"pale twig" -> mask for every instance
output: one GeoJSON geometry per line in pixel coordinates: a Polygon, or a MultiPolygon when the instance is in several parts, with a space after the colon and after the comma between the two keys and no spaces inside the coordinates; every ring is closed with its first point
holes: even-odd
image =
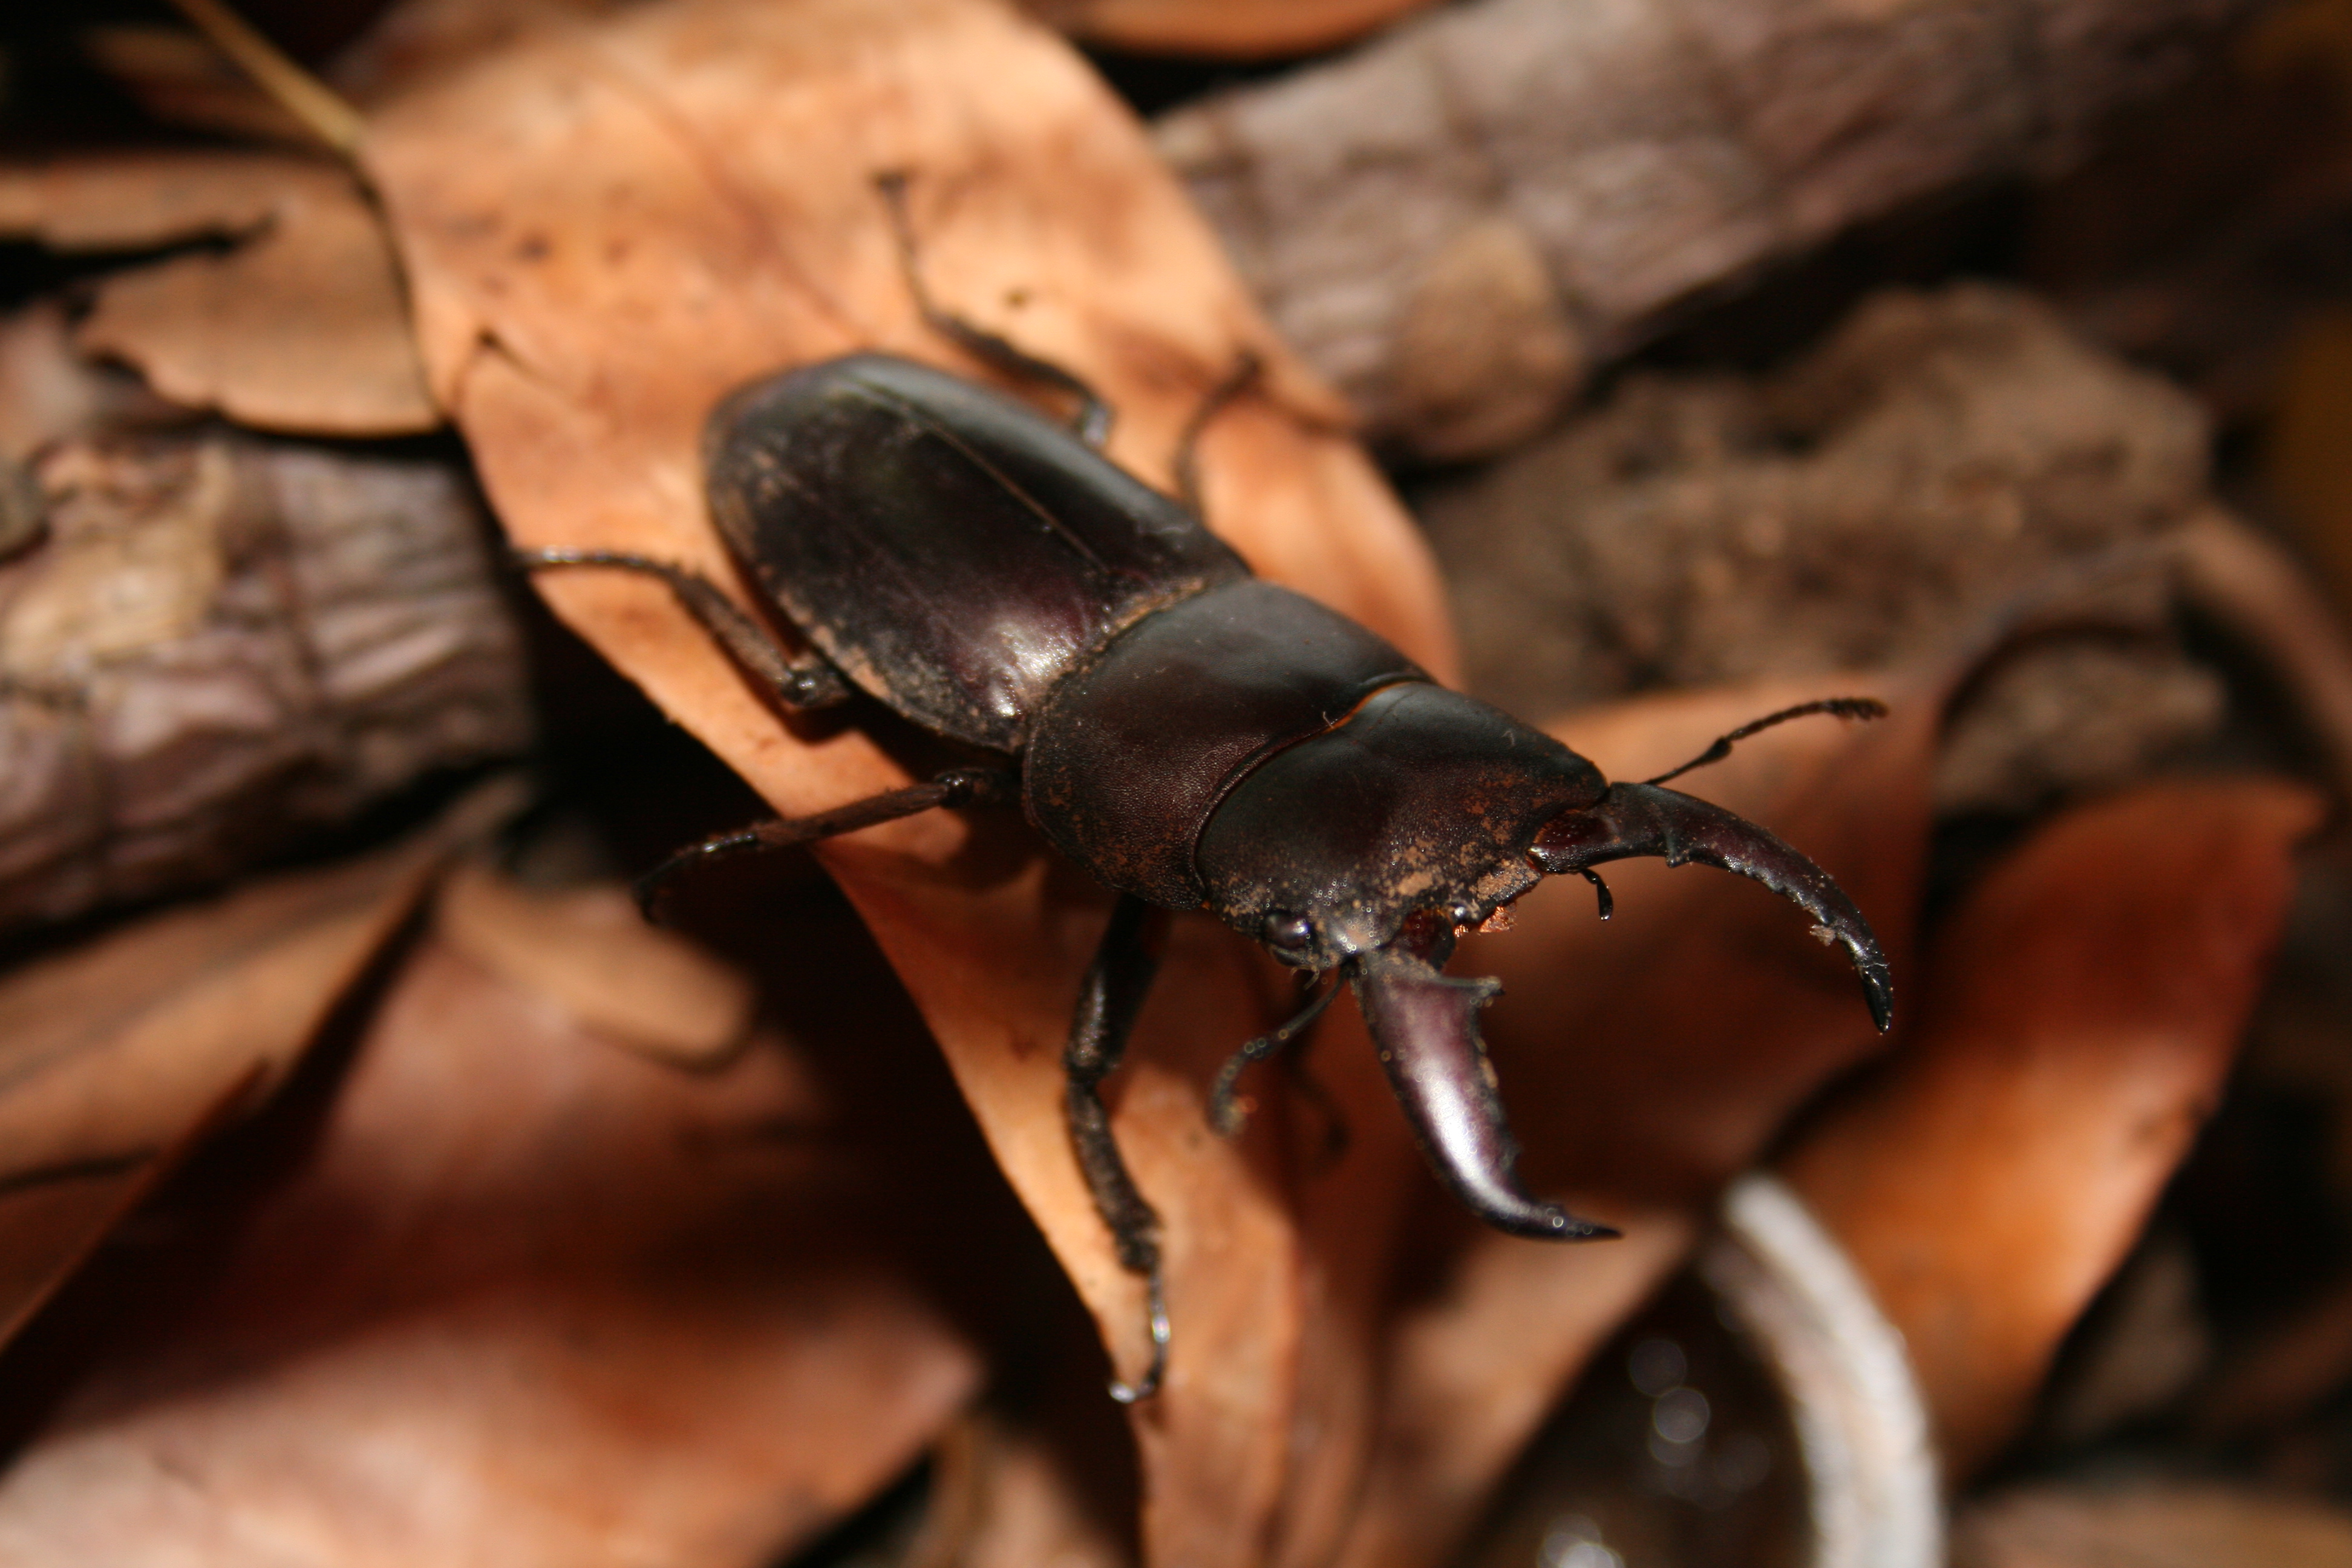
{"type": "Polygon", "coordinates": [[[171,4],[201,33],[249,76],[261,89],[277,101],[338,155],[354,160],[364,131],[364,120],[357,110],[331,88],[280,50],[220,0],[171,0],[171,4]]]}

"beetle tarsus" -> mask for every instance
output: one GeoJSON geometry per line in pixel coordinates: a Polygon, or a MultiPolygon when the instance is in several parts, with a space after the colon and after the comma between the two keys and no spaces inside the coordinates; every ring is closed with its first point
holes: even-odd
{"type": "Polygon", "coordinates": [[[1600,803],[1563,813],[1539,830],[1530,852],[1547,871],[1559,875],[1618,859],[1657,857],[1676,867],[1696,860],[1751,878],[1795,903],[1813,917],[1819,929],[1845,949],[1862,982],[1874,1021],[1883,1033],[1891,1023],[1892,988],[1888,963],[1865,918],[1833,880],[1812,861],[1769,832],[1717,805],[1652,784],[1612,784],[1600,803]]]}
{"type": "Polygon", "coordinates": [[[1065,1054],[1066,1114],[1073,1148],[1097,1211],[1110,1230],[1121,1268],[1146,1279],[1153,1362],[1146,1375],[1132,1385],[1112,1384],[1113,1396],[1128,1404],[1148,1397],[1158,1388],[1165,1361],[1169,1331],[1160,1282],[1160,1216],[1136,1186],[1113,1136],[1099,1086],[1119,1064],[1158,965],[1157,950],[1168,914],[1131,895],[1120,895],[1083,984],[1065,1054]]]}
{"type": "Polygon", "coordinates": [[[1069,426],[1079,440],[1099,452],[1107,444],[1114,416],[1112,406],[1084,379],[1062,366],[1022,350],[1006,338],[946,310],[934,300],[921,275],[916,238],[905,195],[910,176],[904,170],[877,174],[874,182],[887,209],[908,289],[925,324],[990,367],[1014,379],[1044,384],[1074,398],[1077,405],[1069,426]]]}
{"type": "Polygon", "coordinates": [[[1147,1318],[1151,1353],[1143,1375],[1131,1384],[1113,1377],[1107,1385],[1111,1399],[1122,1405],[1134,1405],[1153,1398],[1160,1390],[1165,1375],[1171,1335],[1165,1301],[1162,1272],[1156,1263],[1146,1272],[1147,1318]]]}
{"type": "Polygon", "coordinates": [[[1873,720],[1885,717],[1888,710],[1883,702],[1874,698],[1830,698],[1798,704],[1764,716],[1719,737],[1697,756],[1672,770],[1642,782],[1656,786],[1696,769],[1726,759],[1738,742],[1790,720],[1816,714],[1826,714],[1847,720],[1873,720]]]}
{"type": "Polygon", "coordinates": [[[1620,1233],[1531,1196],[1516,1175],[1517,1147],[1506,1121],[1475,1021],[1476,1013],[1501,990],[1496,981],[1450,979],[1423,957],[1391,947],[1363,956],[1349,976],[1387,1074],[1427,1158],[1443,1182],[1482,1219],[1507,1234],[1563,1241],[1613,1238],[1620,1233]]]}
{"type": "Polygon", "coordinates": [[[1209,1100],[1209,1118],[1213,1128],[1223,1137],[1237,1135],[1247,1117],[1237,1100],[1235,1092],[1240,1075],[1250,1066],[1271,1058],[1313,1026],[1340,990],[1335,984],[1324,987],[1297,1016],[1279,1027],[1244,1045],[1223,1062],[1214,1080],[1209,1100]]]}
{"type": "Polygon", "coordinates": [[[1578,868],[1579,874],[1596,889],[1599,920],[1609,921],[1613,916],[1613,897],[1607,884],[1599,874],[1589,868],[1578,868]]]}

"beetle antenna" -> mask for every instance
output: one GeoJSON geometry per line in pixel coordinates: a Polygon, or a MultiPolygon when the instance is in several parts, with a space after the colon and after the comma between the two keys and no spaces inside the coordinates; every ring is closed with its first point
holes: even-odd
{"type": "Polygon", "coordinates": [[[1211,1092],[1209,1106],[1210,1123],[1221,1136],[1233,1137],[1240,1131],[1247,1116],[1234,1095],[1238,1078],[1245,1068],[1276,1054],[1312,1026],[1337,995],[1339,989],[1336,977],[1294,1017],[1277,1029],[1245,1043],[1221,1066],[1211,1092]]]}
{"type": "Polygon", "coordinates": [[[1884,703],[1873,698],[1832,698],[1799,704],[1767,715],[1721,736],[1697,756],[1677,767],[1642,782],[1650,784],[1660,784],[1698,768],[1717,763],[1728,756],[1735,743],[1767,729],[1797,718],[1817,714],[1830,714],[1846,720],[1873,720],[1885,717],[1888,710],[1884,703]]]}

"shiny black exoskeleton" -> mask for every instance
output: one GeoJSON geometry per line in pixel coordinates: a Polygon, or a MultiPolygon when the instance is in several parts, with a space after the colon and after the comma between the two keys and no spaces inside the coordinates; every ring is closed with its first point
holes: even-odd
{"type": "MultiPolygon", "coordinates": [[[[1156,1216],[1128,1177],[1099,1097],[1149,988],[1155,910],[1210,910],[1289,965],[1349,982],[1413,1130],[1440,1178],[1486,1221],[1517,1235],[1576,1240],[1613,1234],[1527,1194],[1475,1023],[1496,984],[1441,974],[1456,939],[1544,878],[1636,856],[1713,864],[1756,879],[1793,900],[1850,953],[1882,1030],[1891,1008],[1887,967],[1866,921],[1824,872],[1765,830],[1656,782],[1609,784],[1587,759],[1488,705],[1442,687],[1370,630],[1299,595],[1260,580],[1185,507],[1143,485],[1097,453],[1108,414],[1076,381],[923,304],[927,316],[983,358],[1082,397],[1076,435],[1009,397],[921,364],[877,354],[853,354],[742,388],[711,415],[704,445],[713,520],[758,587],[812,647],[793,659],[714,585],[667,563],[597,552],[529,552],[529,567],[607,565],[653,573],[788,707],[820,707],[859,693],[995,761],[807,818],[765,824],[689,849],[656,876],[709,856],[806,841],[938,806],[1013,802],[1045,837],[1121,895],[1079,1000],[1066,1054],[1073,1144],[1125,1265],[1150,1281],[1154,1357],[1146,1374],[1113,1394],[1139,1399],[1158,1386],[1166,1353],[1156,1216]]],[[[1218,1085],[1218,1113],[1228,1123],[1234,1072],[1294,1035],[1333,993],[1328,989],[1299,1021],[1243,1049],[1218,1085]]],[[[1875,710],[1859,701],[1807,705],[1853,715],[1875,710]]]]}

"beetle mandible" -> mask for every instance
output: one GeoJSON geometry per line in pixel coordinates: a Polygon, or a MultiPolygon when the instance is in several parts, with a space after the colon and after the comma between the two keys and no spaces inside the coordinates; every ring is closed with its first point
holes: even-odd
{"type": "MultiPolygon", "coordinates": [[[[1866,920],[1824,871],[1762,827],[1663,784],[1760,728],[1807,712],[1874,716],[1868,699],[1811,702],[1745,725],[1669,774],[1614,784],[1561,742],[1432,679],[1382,637],[1311,599],[1261,580],[1184,505],[1146,486],[1101,455],[1110,410],[1081,380],[936,307],[923,287],[898,178],[880,181],[914,300],[927,323],[1004,375],[1056,389],[1078,408],[1067,428],[1007,395],[910,361],[869,352],[813,364],[741,387],[709,416],[703,446],[709,510],[734,555],[810,650],[793,658],[713,583],[671,563],[604,551],[519,551],[525,568],[611,566],[660,576],[689,613],[789,710],[824,708],[862,694],[991,760],[811,816],[769,822],[691,847],[656,869],[646,887],[713,857],[807,842],[940,806],[1018,804],[1032,826],[1119,895],[1082,988],[1065,1052],[1073,1148],[1124,1267],[1145,1279],[1152,1359],[1141,1377],[1110,1386],[1123,1403],[1149,1397],[1161,1384],[1171,1338],[1160,1281],[1158,1218],[1126,1171],[1102,1099],[1153,976],[1152,925],[1169,910],[1209,910],[1291,967],[1334,978],[1297,1019],[1239,1049],[1217,1079],[1212,1114],[1230,1131],[1235,1075],[1301,1033],[1345,983],[1355,994],[1392,1086],[1434,1173],[1483,1220],[1514,1235],[1575,1241],[1616,1234],[1527,1193],[1475,1019],[1498,986],[1441,973],[1456,940],[1550,874],[1580,873],[1611,902],[1594,866],[1631,857],[1711,864],[1759,880],[1802,908],[1850,955],[1881,1031],[1891,1016],[1889,968],[1866,920]]],[[[1192,439],[1250,373],[1247,365],[1192,421],[1177,468],[1188,492],[1192,439]]]]}

